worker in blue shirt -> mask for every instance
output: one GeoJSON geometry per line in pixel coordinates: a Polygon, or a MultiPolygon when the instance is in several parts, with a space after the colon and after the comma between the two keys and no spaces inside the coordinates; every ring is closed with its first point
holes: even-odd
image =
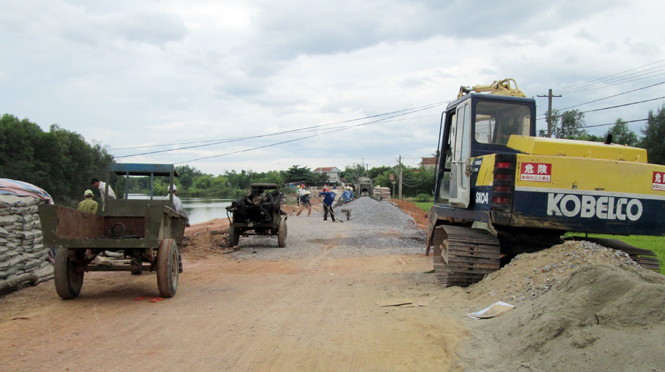
{"type": "Polygon", "coordinates": [[[330,214],[333,222],[335,222],[335,218],[332,207],[332,204],[334,200],[336,195],[334,192],[328,191],[321,191],[319,195],[317,196],[322,197],[324,197],[323,203],[324,207],[324,221],[327,221],[328,212],[330,214]]]}
{"type": "Polygon", "coordinates": [[[354,199],[354,195],[351,188],[347,186],[341,197],[344,202],[347,203],[353,199],[354,199]]]}
{"type": "Polygon", "coordinates": [[[337,203],[333,206],[335,207],[346,204],[347,203],[354,199],[355,197],[353,193],[352,188],[347,186],[341,196],[337,203]]]}

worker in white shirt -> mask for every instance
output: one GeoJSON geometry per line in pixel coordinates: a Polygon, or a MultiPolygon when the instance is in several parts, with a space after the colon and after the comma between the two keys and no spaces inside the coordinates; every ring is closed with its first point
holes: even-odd
{"type": "MultiPolygon", "coordinates": [[[[177,186],[173,184],[173,202],[175,210],[179,213],[183,215],[187,218],[187,221],[186,226],[189,227],[190,225],[188,221],[188,217],[185,210],[183,205],[180,199],[177,195],[177,186]]],[[[171,186],[168,187],[168,192],[171,192],[171,186]]]]}
{"type": "MultiPolygon", "coordinates": [[[[102,210],[104,210],[105,203],[106,183],[96,178],[92,178],[90,181],[90,185],[96,188],[98,188],[100,193],[103,205],[102,210]]],[[[116,199],[116,196],[112,188],[109,185],[108,190],[108,195],[110,199],[116,199]]]]}

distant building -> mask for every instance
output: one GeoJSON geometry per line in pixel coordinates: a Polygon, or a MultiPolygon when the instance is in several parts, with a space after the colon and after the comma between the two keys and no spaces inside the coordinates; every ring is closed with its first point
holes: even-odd
{"type": "Polygon", "coordinates": [[[438,161],[438,157],[422,157],[422,160],[421,165],[426,169],[435,169],[438,161]]]}
{"type": "Polygon", "coordinates": [[[322,173],[327,175],[331,183],[334,182],[341,182],[340,176],[341,170],[335,167],[320,167],[316,169],[312,172],[321,174],[322,173]]]}

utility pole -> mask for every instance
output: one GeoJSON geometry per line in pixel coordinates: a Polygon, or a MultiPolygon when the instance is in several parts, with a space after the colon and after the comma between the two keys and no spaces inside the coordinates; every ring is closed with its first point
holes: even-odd
{"type": "Polygon", "coordinates": [[[562,97],[559,95],[554,96],[552,92],[552,89],[549,89],[548,94],[549,95],[539,95],[536,97],[547,97],[548,99],[548,109],[546,118],[547,122],[548,129],[547,132],[547,137],[551,138],[552,134],[552,98],[562,97]]]}
{"type": "Polygon", "coordinates": [[[399,157],[398,163],[399,161],[399,182],[398,191],[399,199],[402,200],[402,167],[401,154],[399,157]]]}

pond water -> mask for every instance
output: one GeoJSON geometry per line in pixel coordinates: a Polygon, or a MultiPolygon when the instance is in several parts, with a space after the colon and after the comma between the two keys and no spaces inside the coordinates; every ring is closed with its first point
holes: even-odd
{"type": "MultiPolygon", "coordinates": [[[[227,217],[225,208],[231,205],[232,199],[202,198],[190,198],[180,197],[189,219],[190,224],[194,224],[208,221],[217,218],[225,218],[227,217]]],[[[143,194],[129,193],[129,199],[149,199],[149,195],[143,194]]],[[[155,199],[167,199],[167,197],[161,196],[155,196],[155,199]]]]}

